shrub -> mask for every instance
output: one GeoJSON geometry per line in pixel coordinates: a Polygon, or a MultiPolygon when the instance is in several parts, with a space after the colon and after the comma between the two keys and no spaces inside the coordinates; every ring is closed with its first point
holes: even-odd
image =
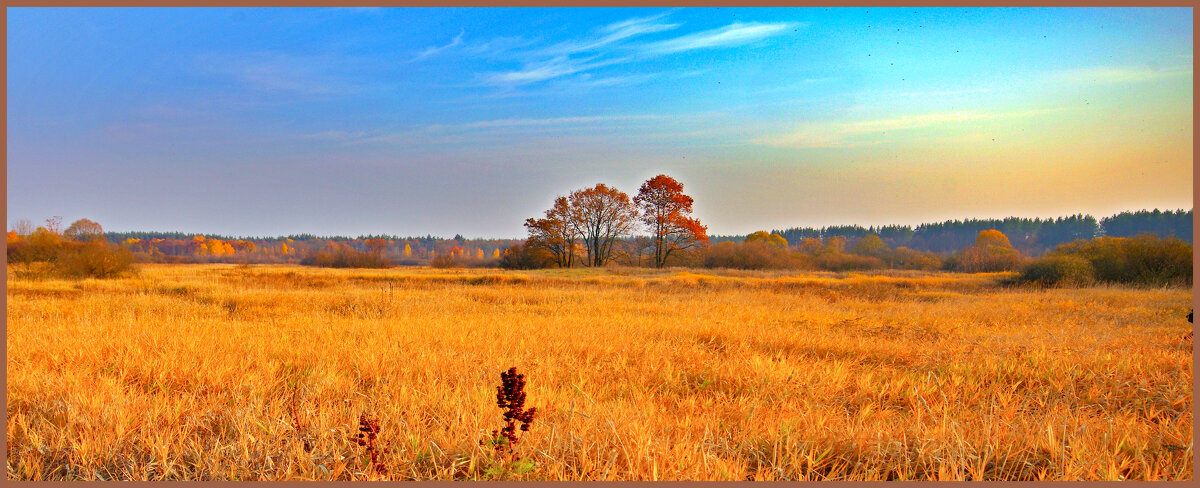
{"type": "Polygon", "coordinates": [[[129,250],[109,245],[105,242],[96,239],[80,245],[69,245],[62,248],[56,262],[56,270],[63,276],[87,278],[110,278],[133,272],[133,255],[129,250]]]}
{"type": "Polygon", "coordinates": [[[433,268],[451,268],[457,266],[457,261],[453,255],[449,253],[436,254],[432,259],[430,263],[433,268]]]}
{"type": "Polygon", "coordinates": [[[757,270],[766,269],[792,269],[802,267],[802,262],[799,256],[790,252],[784,247],[761,241],[750,241],[741,243],[725,242],[710,247],[705,250],[701,258],[702,265],[707,268],[723,268],[757,270]]]}
{"type": "Polygon", "coordinates": [[[938,269],[943,266],[943,260],[941,256],[935,253],[918,251],[905,247],[897,247],[890,255],[887,259],[892,267],[900,269],[905,269],[924,270],[929,271],[938,269]]]}
{"type": "Polygon", "coordinates": [[[314,253],[303,259],[300,264],[310,266],[340,268],[386,268],[390,266],[390,262],[380,254],[358,251],[345,246],[332,251],[323,251],[314,253]]]}
{"type": "Polygon", "coordinates": [[[537,246],[521,245],[520,244],[511,246],[504,251],[499,261],[499,266],[505,269],[538,269],[551,267],[555,262],[554,256],[549,252],[537,246]]]}
{"type": "Polygon", "coordinates": [[[1146,233],[1132,238],[1116,237],[1105,237],[1089,240],[1080,240],[1060,245],[1054,249],[1054,254],[1079,256],[1089,261],[1094,269],[1096,280],[1105,282],[1154,285],[1193,284],[1193,263],[1192,246],[1177,238],[1160,238],[1146,233]]]}
{"type": "Polygon", "coordinates": [[[1092,265],[1088,260],[1078,256],[1070,255],[1050,255],[1033,261],[1026,265],[1015,281],[1019,283],[1030,283],[1045,286],[1084,286],[1092,284],[1095,280],[1095,271],[1092,265]]]}
{"type": "Polygon", "coordinates": [[[879,269],[887,267],[883,260],[877,257],[852,254],[834,253],[828,253],[815,257],[816,266],[823,270],[834,271],[849,271],[879,269]]]}

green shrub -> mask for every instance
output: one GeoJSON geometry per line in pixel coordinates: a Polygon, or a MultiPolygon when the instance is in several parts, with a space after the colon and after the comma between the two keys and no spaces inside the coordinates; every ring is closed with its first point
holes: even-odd
{"type": "Polygon", "coordinates": [[[1016,283],[1030,283],[1048,287],[1057,286],[1086,286],[1092,284],[1095,280],[1095,271],[1092,265],[1088,260],[1078,256],[1070,255],[1050,255],[1031,262],[1027,264],[1016,279],[1016,283]]]}
{"type": "Polygon", "coordinates": [[[1063,244],[1055,248],[1054,253],[1061,255],[1074,255],[1088,260],[1094,268],[1096,280],[1106,282],[1162,286],[1164,285],[1193,284],[1193,258],[1191,245],[1177,238],[1160,238],[1148,233],[1131,238],[1119,237],[1105,237],[1089,240],[1081,240],[1063,244]]]}

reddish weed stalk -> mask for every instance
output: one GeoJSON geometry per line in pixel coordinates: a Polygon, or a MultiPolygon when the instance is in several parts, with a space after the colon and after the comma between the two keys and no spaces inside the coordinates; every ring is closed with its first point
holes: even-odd
{"type": "Polygon", "coordinates": [[[299,415],[298,403],[299,389],[294,390],[289,402],[289,407],[294,429],[295,429],[296,435],[303,443],[303,448],[305,452],[312,452],[312,446],[309,438],[305,433],[306,429],[302,425],[299,415]]]}
{"type": "Polygon", "coordinates": [[[371,465],[376,473],[383,476],[388,475],[388,470],[386,464],[378,459],[381,454],[386,453],[386,449],[380,449],[376,447],[376,437],[380,430],[376,419],[371,418],[364,414],[359,417],[359,432],[356,437],[351,437],[350,440],[360,446],[364,446],[369,456],[371,465]]]}
{"type": "MultiPolygon", "coordinates": [[[[525,410],[524,406],[526,397],[524,390],[525,384],[524,374],[517,374],[515,366],[506,371],[501,373],[502,385],[497,387],[496,403],[499,408],[504,409],[505,426],[501,429],[492,431],[492,441],[497,451],[507,448],[511,449],[513,445],[519,442],[520,438],[517,433],[518,428],[517,424],[520,423],[519,430],[523,432],[528,432],[538,410],[533,407],[525,410]]],[[[485,442],[481,441],[481,445],[485,442]]]]}

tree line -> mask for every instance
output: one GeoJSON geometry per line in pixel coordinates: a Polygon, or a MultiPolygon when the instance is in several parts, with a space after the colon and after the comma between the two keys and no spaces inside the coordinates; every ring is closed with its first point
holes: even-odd
{"type": "MultiPolygon", "coordinates": [[[[28,220],[17,221],[8,233],[9,261],[31,270],[31,263],[57,261],[60,269],[69,262],[80,263],[81,242],[96,256],[102,246],[138,262],[197,262],[290,263],[343,267],[384,267],[396,265],[426,265],[438,267],[483,267],[530,268],[620,265],[653,267],[676,266],[753,269],[807,269],[837,271],[883,269],[978,271],[1019,270],[1030,258],[1052,255],[1069,244],[1109,237],[1108,246],[1133,245],[1119,239],[1146,236],[1175,239],[1191,247],[1192,211],[1128,211],[1098,220],[1085,214],[1050,219],[1022,218],[954,220],[910,226],[853,226],[803,227],[753,233],[746,236],[707,236],[707,228],[692,216],[694,199],[684,193],[683,184],[664,174],[645,181],[633,197],[604,183],[558,196],[541,216],[525,219],[525,239],[480,239],[370,235],[356,237],[297,234],[285,237],[235,237],[174,232],[105,232],[99,224],[83,218],[63,230],[58,216],[35,228],[28,220]],[[75,253],[71,259],[58,255],[69,250],[75,253]]],[[[1143,240],[1129,249],[1158,249],[1143,240]]]]}
{"type": "MultiPolygon", "coordinates": [[[[856,225],[848,225],[821,227],[799,227],[770,231],[793,243],[808,238],[827,239],[838,237],[852,242],[868,235],[877,235],[890,247],[906,247],[914,250],[941,253],[953,253],[972,245],[979,232],[991,229],[998,230],[1008,236],[1013,246],[1022,253],[1032,256],[1042,255],[1059,245],[1081,239],[1091,239],[1102,236],[1131,237],[1143,234],[1150,234],[1165,238],[1175,237],[1192,244],[1193,222],[1193,210],[1154,210],[1127,211],[1100,219],[1084,214],[1045,219],[1013,217],[1001,219],[967,219],[921,224],[916,227],[901,225],[863,227],[856,225]]],[[[713,236],[712,242],[742,241],[744,236],[713,236]]]]}

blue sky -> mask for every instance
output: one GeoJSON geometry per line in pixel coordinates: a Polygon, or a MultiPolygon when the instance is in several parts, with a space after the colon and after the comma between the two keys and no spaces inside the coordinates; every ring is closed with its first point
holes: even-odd
{"type": "Polygon", "coordinates": [[[796,226],[911,223],[963,217],[1046,216],[1155,207],[1192,207],[1192,9],[166,9],[8,9],[8,218],[89,217],[111,230],[172,230],[240,235],[381,233],[519,237],[523,218],[539,215],[555,196],[602,181],[633,194],[640,182],[661,172],[676,177],[696,200],[696,215],[717,235],[796,226]]]}

